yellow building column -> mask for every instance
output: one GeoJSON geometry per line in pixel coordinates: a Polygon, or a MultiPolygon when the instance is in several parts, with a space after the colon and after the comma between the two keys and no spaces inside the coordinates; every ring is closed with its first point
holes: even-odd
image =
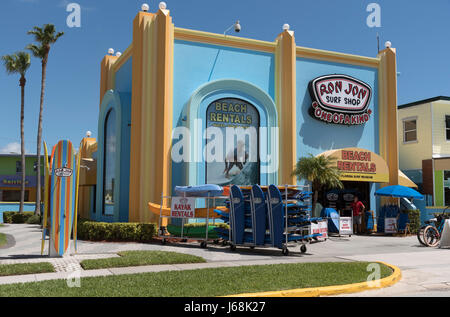
{"type": "Polygon", "coordinates": [[[100,100],[99,107],[101,106],[102,100],[106,92],[114,87],[114,77],[115,73],[113,69],[113,65],[118,58],[119,57],[108,55],[107,55],[102,59],[101,63],[101,67],[100,90],[100,100]]]}
{"type": "Polygon", "coordinates": [[[380,121],[379,125],[380,133],[380,154],[386,161],[389,167],[389,185],[398,185],[399,180],[398,176],[399,164],[398,149],[397,126],[397,77],[396,56],[396,52],[394,48],[387,48],[377,54],[380,59],[379,74],[379,113],[380,121]]]}
{"type": "Polygon", "coordinates": [[[168,10],[161,9],[155,14],[140,12],[134,21],[133,44],[133,72],[132,97],[130,167],[130,184],[129,221],[154,222],[158,220],[155,216],[148,211],[147,202],[160,203],[162,194],[171,194],[171,144],[173,112],[172,92],[173,82],[173,69],[174,27],[168,10]]]}
{"type": "Polygon", "coordinates": [[[130,149],[130,169],[129,192],[129,221],[134,222],[139,221],[140,201],[141,192],[140,189],[142,175],[141,172],[141,141],[142,137],[141,133],[142,121],[143,97],[144,79],[144,34],[145,26],[154,18],[153,14],[145,12],[139,12],[133,22],[133,37],[132,76],[132,91],[131,114],[130,149]]]}
{"type": "Polygon", "coordinates": [[[291,175],[296,163],[297,156],[296,149],[296,45],[293,31],[285,30],[277,37],[276,44],[276,103],[278,114],[279,138],[280,142],[279,147],[279,184],[296,184],[296,177],[291,175]]]}

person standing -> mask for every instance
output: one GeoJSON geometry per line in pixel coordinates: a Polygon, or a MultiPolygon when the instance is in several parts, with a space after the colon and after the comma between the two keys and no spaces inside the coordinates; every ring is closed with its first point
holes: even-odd
{"type": "Polygon", "coordinates": [[[352,204],[353,215],[353,219],[354,233],[358,234],[362,233],[362,219],[364,212],[365,208],[364,204],[360,201],[358,196],[356,194],[354,197],[354,201],[352,204]]]}

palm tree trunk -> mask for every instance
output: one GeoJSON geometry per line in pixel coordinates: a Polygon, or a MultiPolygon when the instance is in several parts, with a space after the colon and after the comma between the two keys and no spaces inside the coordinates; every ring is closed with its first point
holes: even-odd
{"type": "Polygon", "coordinates": [[[318,199],[318,190],[314,189],[316,190],[313,190],[314,194],[313,196],[312,211],[312,216],[316,217],[317,215],[315,213],[317,203],[318,199]]]}
{"type": "Polygon", "coordinates": [[[21,144],[21,169],[22,169],[20,202],[19,211],[21,213],[23,212],[25,196],[26,169],[25,155],[24,132],[24,118],[25,86],[26,80],[24,76],[22,76],[20,80],[21,92],[21,111],[20,122],[21,144]]]}
{"type": "Polygon", "coordinates": [[[46,76],[47,56],[45,56],[42,61],[42,70],[41,87],[40,104],[39,119],[38,123],[37,146],[37,184],[36,203],[35,214],[40,215],[41,207],[41,155],[42,131],[43,111],[46,76]]]}

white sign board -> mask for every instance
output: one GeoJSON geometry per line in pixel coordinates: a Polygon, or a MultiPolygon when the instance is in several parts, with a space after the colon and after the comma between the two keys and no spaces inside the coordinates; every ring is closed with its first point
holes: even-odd
{"type": "Polygon", "coordinates": [[[326,220],[321,220],[323,221],[319,221],[316,223],[311,223],[310,230],[310,234],[317,234],[319,233],[323,235],[317,237],[318,240],[323,240],[328,238],[328,221],[326,220]]]}
{"type": "Polygon", "coordinates": [[[189,197],[172,197],[171,206],[171,217],[174,218],[195,218],[195,198],[189,197]]]}
{"type": "Polygon", "coordinates": [[[352,235],[353,233],[353,221],[352,217],[340,217],[339,224],[339,234],[344,235],[352,235]]]}
{"type": "Polygon", "coordinates": [[[385,228],[384,232],[387,233],[396,233],[397,231],[397,219],[395,218],[385,218],[385,228]]]}

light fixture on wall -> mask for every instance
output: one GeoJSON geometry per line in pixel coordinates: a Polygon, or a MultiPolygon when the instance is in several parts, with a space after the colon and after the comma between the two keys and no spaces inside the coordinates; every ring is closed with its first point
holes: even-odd
{"type": "Polygon", "coordinates": [[[142,4],[141,9],[143,12],[148,12],[149,10],[149,5],[147,3],[143,3],[145,4],[142,4]]]}
{"type": "Polygon", "coordinates": [[[116,55],[116,57],[119,57],[123,54],[121,52],[117,52],[116,55]]]}
{"type": "Polygon", "coordinates": [[[226,34],[230,29],[234,27],[235,32],[238,33],[241,31],[241,27],[240,22],[238,19],[237,21],[224,31],[224,35],[226,35],[226,34]]]}
{"type": "Polygon", "coordinates": [[[385,43],[385,47],[387,48],[391,48],[392,43],[390,41],[386,41],[385,43]]]}
{"type": "Polygon", "coordinates": [[[282,27],[283,31],[289,30],[290,29],[290,25],[286,23],[285,24],[284,23],[282,27]]]}
{"type": "Polygon", "coordinates": [[[167,4],[164,2],[160,2],[159,5],[159,9],[164,10],[167,8],[167,4]]]}
{"type": "Polygon", "coordinates": [[[86,136],[87,138],[91,137],[92,133],[91,131],[86,131],[86,136]]]}
{"type": "Polygon", "coordinates": [[[112,56],[113,54],[114,56],[114,52],[115,52],[113,48],[109,48],[108,50],[108,54],[112,56]]]}

